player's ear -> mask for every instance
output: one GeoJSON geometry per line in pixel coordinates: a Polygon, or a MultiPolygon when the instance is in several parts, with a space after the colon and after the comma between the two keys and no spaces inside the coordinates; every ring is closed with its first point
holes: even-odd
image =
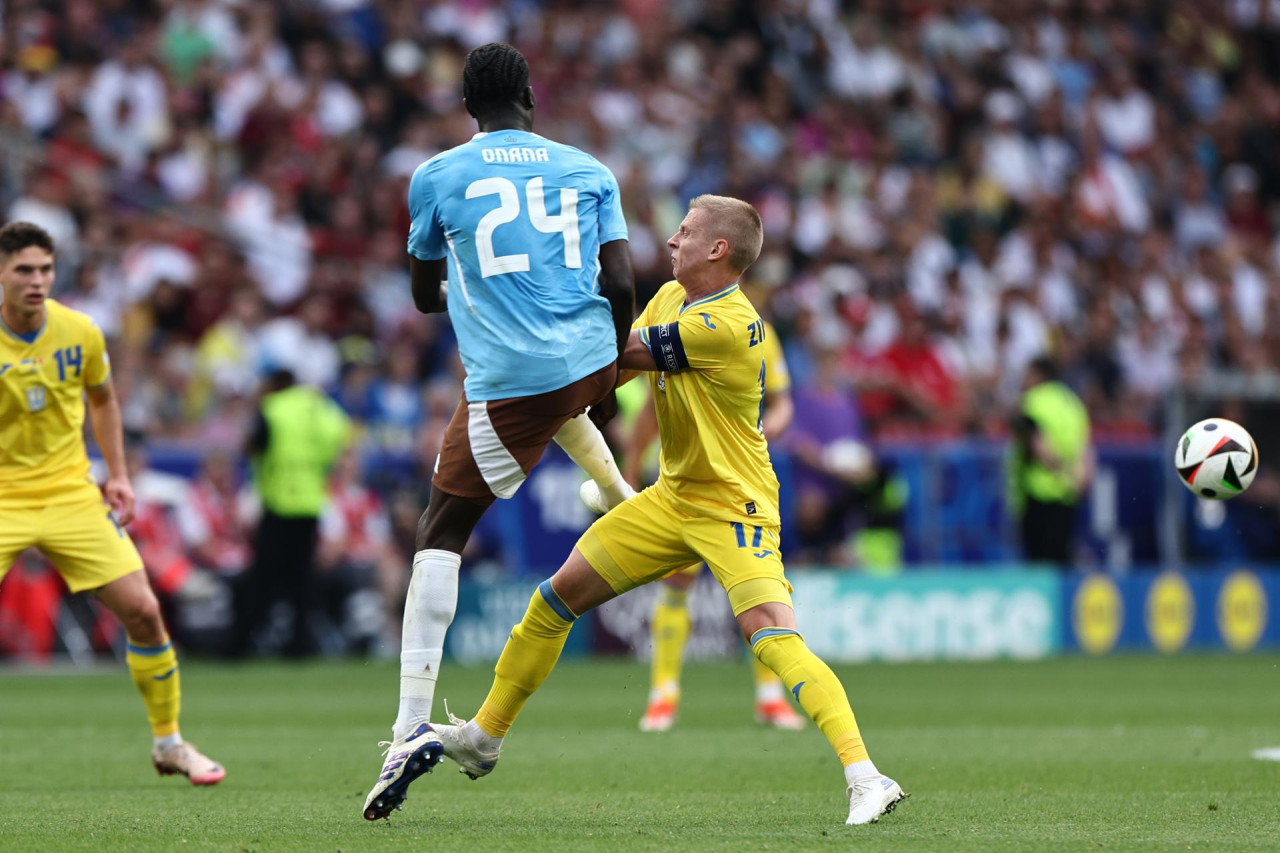
{"type": "Polygon", "coordinates": [[[463,103],[464,107],[469,115],[474,118],[478,119],[478,117],[473,109],[471,105],[465,97],[463,103]]]}
{"type": "Polygon", "coordinates": [[[531,86],[527,86],[521,96],[521,103],[527,110],[533,110],[536,106],[534,94],[533,90],[531,86]]]}
{"type": "Polygon", "coordinates": [[[728,241],[723,238],[719,238],[713,242],[712,248],[708,259],[715,260],[719,260],[727,256],[729,249],[728,241]]]}

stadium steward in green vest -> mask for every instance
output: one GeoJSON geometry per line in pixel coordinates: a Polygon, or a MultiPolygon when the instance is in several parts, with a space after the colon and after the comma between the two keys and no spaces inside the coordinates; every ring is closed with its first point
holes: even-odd
{"type": "Polygon", "coordinates": [[[292,373],[283,369],[269,377],[256,426],[247,448],[263,509],[255,543],[255,559],[236,595],[236,617],[230,651],[233,656],[245,656],[252,648],[254,634],[277,600],[289,600],[293,610],[293,627],[284,651],[291,656],[304,656],[316,652],[316,643],[309,626],[310,615],[315,609],[316,590],[314,564],[319,518],[327,503],[328,477],[350,440],[351,424],[342,409],[318,388],[296,384],[292,373]]]}
{"type": "Polygon", "coordinates": [[[1011,460],[1010,507],[1019,517],[1024,556],[1027,560],[1066,566],[1071,562],[1072,539],[1077,505],[1092,476],[1094,460],[1090,439],[1090,423],[1087,409],[1077,395],[1059,379],[1056,366],[1050,358],[1042,356],[1028,365],[1019,415],[1014,425],[1014,442],[1011,460]]]}

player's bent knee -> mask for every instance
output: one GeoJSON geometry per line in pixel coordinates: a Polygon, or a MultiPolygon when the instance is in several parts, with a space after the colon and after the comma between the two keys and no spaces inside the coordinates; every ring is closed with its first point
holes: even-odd
{"type": "Polygon", "coordinates": [[[164,642],[166,635],[161,608],[155,596],[148,589],[146,595],[139,595],[127,602],[117,610],[116,614],[131,640],[145,644],[164,642]]]}
{"type": "Polygon", "coordinates": [[[576,546],[566,561],[551,579],[551,584],[556,593],[577,616],[614,598],[617,594],[609,584],[587,560],[576,546]]]}
{"type": "Polygon", "coordinates": [[[755,633],[764,628],[774,627],[795,630],[796,624],[793,610],[790,605],[775,601],[765,601],[750,607],[737,614],[737,620],[744,637],[748,642],[755,633]]]}

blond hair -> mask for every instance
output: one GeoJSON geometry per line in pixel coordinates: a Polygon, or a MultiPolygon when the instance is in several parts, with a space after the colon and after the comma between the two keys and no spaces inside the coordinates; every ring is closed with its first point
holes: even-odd
{"type": "Polygon", "coordinates": [[[689,210],[707,210],[714,218],[711,226],[713,239],[726,239],[729,245],[727,261],[736,272],[742,273],[756,261],[761,251],[763,240],[763,228],[761,216],[750,203],[731,197],[704,194],[696,197],[689,203],[689,210]]]}

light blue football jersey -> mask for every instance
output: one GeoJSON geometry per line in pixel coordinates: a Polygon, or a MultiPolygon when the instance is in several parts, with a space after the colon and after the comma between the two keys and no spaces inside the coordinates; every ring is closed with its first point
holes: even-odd
{"type": "Polygon", "coordinates": [[[599,245],[628,237],[617,182],[607,167],[586,153],[526,131],[504,130],[477,134],[471,141],[442,153],[418,167],[411,180],[408,199],[411,222],[407,250],[422,261],[448,257],[448,308],[467,375],[464,386],[468,400],[481,401],[533,395],[561,388],[608,365],[619,355],[609,302],[599,294],[599,245]]]}

